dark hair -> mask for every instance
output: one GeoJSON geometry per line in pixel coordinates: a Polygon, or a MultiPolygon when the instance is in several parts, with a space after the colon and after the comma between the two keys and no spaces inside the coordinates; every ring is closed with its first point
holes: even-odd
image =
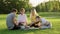
{"type": "Polygon", "coordinates": [[[16,12],[18,10],[14,8],[13,7],[12,12],[16,12]]]}
{"type": "Polygon", "coordinates": [[[36,16],[36,18],[41,18],[38,16],[36,16]]]}

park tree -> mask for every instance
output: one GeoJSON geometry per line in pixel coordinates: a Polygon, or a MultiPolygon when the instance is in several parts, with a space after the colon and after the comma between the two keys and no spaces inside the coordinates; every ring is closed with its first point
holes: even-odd
{"type": "Polygon", "coordinates": [[[31,8],[31,5],[29,5],[29,0],[0,0],[0,13],[10,13],[10,12],[12,8],[16,8],[18,10],[22,8],[22,7],[26,9],[26,10],[31,8]]]}
{"type": "Polygon", "coordinates": [[[59,0],[55,1],[57,0],[52,1],[50,0],[50,1],[39,4],[36,8],[38,12],[56,12],[60,11],[60,4],[59,0]]]}

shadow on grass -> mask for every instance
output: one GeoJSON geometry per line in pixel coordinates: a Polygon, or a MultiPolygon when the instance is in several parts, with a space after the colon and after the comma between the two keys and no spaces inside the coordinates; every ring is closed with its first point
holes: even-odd
{"type": "Polygon", "coordinates": [[[12,30],[2,29],[1,31],[0,29],[0,34],[32,34],[43,33],[47,31],[52,30],[52,29],[40,30],[41,29],[35,30],[12,30]]]}
{"type": "Polygon", "coordinates": [[[2,29],[4,30],[0,30],[0,34],[26,34],[31,33],[34,34],[32,33],[36,32],[40,30],[12,30],[2,29]]]}

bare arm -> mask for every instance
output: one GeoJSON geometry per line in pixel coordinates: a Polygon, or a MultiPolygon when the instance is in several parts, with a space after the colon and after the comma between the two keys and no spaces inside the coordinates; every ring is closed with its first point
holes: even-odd
{"type": "Polygon", "coordinates": [[[18,25],[16,18],[15,16],[13,19],[13,23],[16,25],[18,25]]]}

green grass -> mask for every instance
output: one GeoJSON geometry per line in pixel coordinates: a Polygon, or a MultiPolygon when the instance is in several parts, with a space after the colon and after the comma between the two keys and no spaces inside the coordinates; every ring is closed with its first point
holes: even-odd
{"type": "MultiPolygon", "coordinates": [[[[8,30],[6,26],[6,18],[7,14],[0,14],[0,34],[60,34],[60,12],[40,12],[39,15],[45,18],[52,23],[52,29],[40,30],[8,30]]],[[[30,14],[27,14],[28,18],[28,22],[30,22],[29,15],[30,14]]]]}

